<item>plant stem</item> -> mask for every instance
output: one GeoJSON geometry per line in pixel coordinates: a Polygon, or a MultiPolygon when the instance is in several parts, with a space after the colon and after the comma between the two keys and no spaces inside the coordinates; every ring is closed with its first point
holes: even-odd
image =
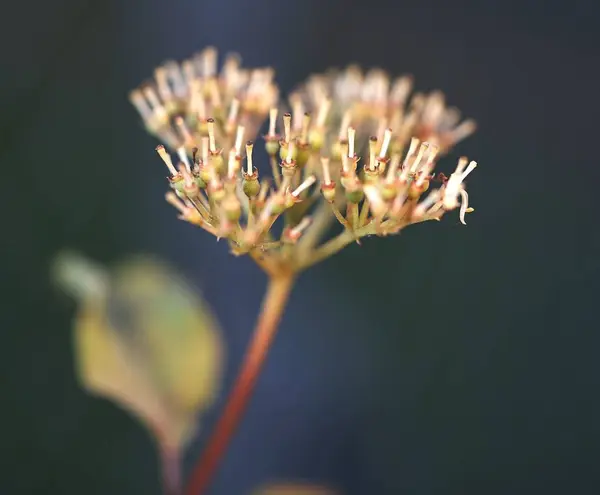
{"type": "Polygon", "coordinates": [[[180,460],[177,448],[170,448],[162,444],[160,448],[161,457],[162,475],[164,490],[164,495],[180,495],[182,486],[181,484],[180,465],[180,460]]]}
{"type": "Polygon", "coordinates": [[[263,302],[261,311],[250,343],[245,355],[241,370],[230,394],[222,414],[219,419],[204,451],[194,468],[185,492],[188,495],[201,495],[205,494],[239,422],[252,393],[256,381],[276,332],[294,283],[295,276],[293,272],[279,272],[271,277],[263,302]]]}
{"type": "Polygon", "coordinates": [[[351,230],[346,230],[334,238],[328,241],[316,249],[310,252],[310,254],[303,259],[300,260],[297,267],[298,270],[303,270],[331,256],[356,240],[359,236],[354,234],[351,230]]]}
{"type": "Polygon", "coordinates": [[[376,233],[375,226],[371,223],[352,231],[346,230],[303,256],[297,262],[295,267],[297,271],[301,271],[331,256],[353,242],[357,241],[362,237],[366,235],[371,235],[376,233]]]}

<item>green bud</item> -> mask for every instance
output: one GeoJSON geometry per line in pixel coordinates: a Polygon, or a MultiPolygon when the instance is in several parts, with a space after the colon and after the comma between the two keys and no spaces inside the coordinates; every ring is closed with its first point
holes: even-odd
{"type": "Polygon", "coordinates": [[[217,174],[221,174],[223,171],[224,164],[224,160],[221,152],[219,151],[218,151],[214,153],[211,153],[209,159],[214,168],[217,173],[217,174]]]}
{"type": "Polygon", "coordinates": [[[194,177],[195,182],[199,189],[205,189],[207,185],[207,184],[204,180],[199,174],[195,174],[194,177]]]}
{"type": "MultiPolygon", "coordinates": [[[[280,141],[280,148],[279,152],[281,160],[286,160],[288,155],[288,143],[283,142],[285,141],[280,141]]],[[[292,154],[292,160],[296,160],[298,153],[298,147],[295,142],[293,147],[292,154]]]]}
{"type": "Polygon", "coordinates": [[[321,190],[324,197],[328,202],[332,202],[334,201],[336,192],[335,188],[335,184],[336,183],[332,182],[331,183],[327,185],[323,184],[321,187],[321,190]]]}
{"type": "Polygon", "coordinates": [[[364,192],[360,189],[356,189],[346,190],[346,197],[349,202],[357,204],[361,202],[364,197],[364,192]]]}
{"type": "Polygon", "coordinates": [[[397,194],[397,188],[395,184],[396,183],[385,182],[381,190],[381,194],[384,201],[391,201],[397,194]]]}
{"type": "Polygon", "coordinates": [[[296,162],[298,167],[303,168],[309,160],[311,150],[309,144],[304,144],[302,145],[297,145],[296,150],[296,162]]]}
{"type": "Polygon", "coordinates": [[[325,135],[321,129],[314,128],[309,133],[309,143],[313,151],[317,152],[321,150],[324,144],[325,139],[325,135]]]}
{"type": "Polygon", "coordinates": [[[256,197],[259,193],[260,189],[260,184],[258,180],[258,175],[255,171],[255,173],[251,175],[244,173],[243,176],[242,187],[244,192],[248,198],[252,198],[256,197]]]}
{"type": "Polygon", "coordinates": [[[211,174],[206,166],[201,166],[199,169],[198,176],[205,184],[209,183],[211,178],[211,174]]]}
{"type": "Polygon", "coordinates": [[[184,188],[185,182],[182,176],[178,175],[174,177],[169,179],[170,184],[171,188],[179,192],[184,193],[184,188]]]}
{"type": "Polygon", "coordinates": [[[376,183],[378,180],[380,174],[378,169],[374,170],[369,169],[367,165],[366,164],[363,168],[364,172],[364,179],[366,183],[371,184],[376,183]]]}
{"type": "Polygon", "coordinates": [[[280,148],[279,143],[277,139],[270,139],[269,137],[265,137],[265,148],[268,155],[272,157],[276,156],[279,149],[280,148]]]}

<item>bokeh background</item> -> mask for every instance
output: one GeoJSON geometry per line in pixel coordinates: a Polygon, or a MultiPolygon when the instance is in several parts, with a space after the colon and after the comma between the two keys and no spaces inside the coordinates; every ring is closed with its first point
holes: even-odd
{"type": "MultiPolygon", "coordinates": [[[[599,330],[595,309],[600,292],[600,231],[597,218],[600,46],[598,5],[594,1],[468,0],[302,0],[91,1],[15,2],[3,14],[0,79],[1,242],[0,353],[0,494],[160,494],[157,458],[149,436],[133,419],[107,401],[91,398],[79,389],[74,376],[71,331],[74,304],[59,296],[50,283],[48,265],[59,248],[72,247],[106,263],[142,250],[172,262],[202,289],[225,329],[228,351],[225,389],[232,384],[266,281],[248,259],[234,259],[214,239],[177,221],[171,208],[163,202],[164,173],[154,151],[155,141],[144,132],[126,94],[167,58],[183,59],[208,44],[243,54],[245,65],[273,65],[284,93],[312,72],[353,62],[416,75],[417,89],[444,89],[451,103],[479,122],[479,132],[455,149],[481,163],[468,182],[474,212],[465,229],[452,214],[442,223],[413,227],[400,237],[367,240],[310,271],[300,280],[252,402],[212,489],[215,495],[242,495],[269,479],[290,479],[329,483],[345,494],[471,494],[600,493],[599,330]]],[[[188,450],[187,470],[206,439],[202,434],[188,450]]],[[[215,420],[220,403],[206,416],[206,429],[215,420]]]]}

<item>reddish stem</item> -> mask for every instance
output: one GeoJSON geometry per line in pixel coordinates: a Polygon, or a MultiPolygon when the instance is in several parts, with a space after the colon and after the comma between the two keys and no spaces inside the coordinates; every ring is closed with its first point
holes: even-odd
{"type": "Polygon", "coordinates": [[[180,470],[180,462],[178,450],[173,448],[169,448],[161,445],[160,451],[161,455],[162,476],[164,491],[164,495],[181,495],[182,490],[180,470]]]}
{"type": "Polygon", "coordinates": [[[213,477],[244,412],[265,359],[276,332],[294,282],[293,274],[277,274],[270,280],[268,288],[263,300],[261,312],[254,331],[252,339],[246,352],[240,373],[229,396],[228,400],[205,449],[195,466],[185,491],[186,495],[203,495],[209,487],[213,477]]]}

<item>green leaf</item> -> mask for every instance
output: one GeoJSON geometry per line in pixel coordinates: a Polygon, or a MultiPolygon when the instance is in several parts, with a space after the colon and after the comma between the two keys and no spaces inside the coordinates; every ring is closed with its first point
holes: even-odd
{"type": "Polygon", "coordinates": [[[55,272],[58,281],[78,299],[79,307],[74,330],[77,372],[81,383],[90,393],[107,398],[129,411],[145,424],[159,442],[163,451],[178,453],[195,432],[199,414],[213,403],[220,383],[223,354],[221,332],[209,308],[197,292],[169,266],[152,258],[136,257],[126,260],[111,270],[105,270],[77,255],[65,254],[58,258],[55,272]]]}

